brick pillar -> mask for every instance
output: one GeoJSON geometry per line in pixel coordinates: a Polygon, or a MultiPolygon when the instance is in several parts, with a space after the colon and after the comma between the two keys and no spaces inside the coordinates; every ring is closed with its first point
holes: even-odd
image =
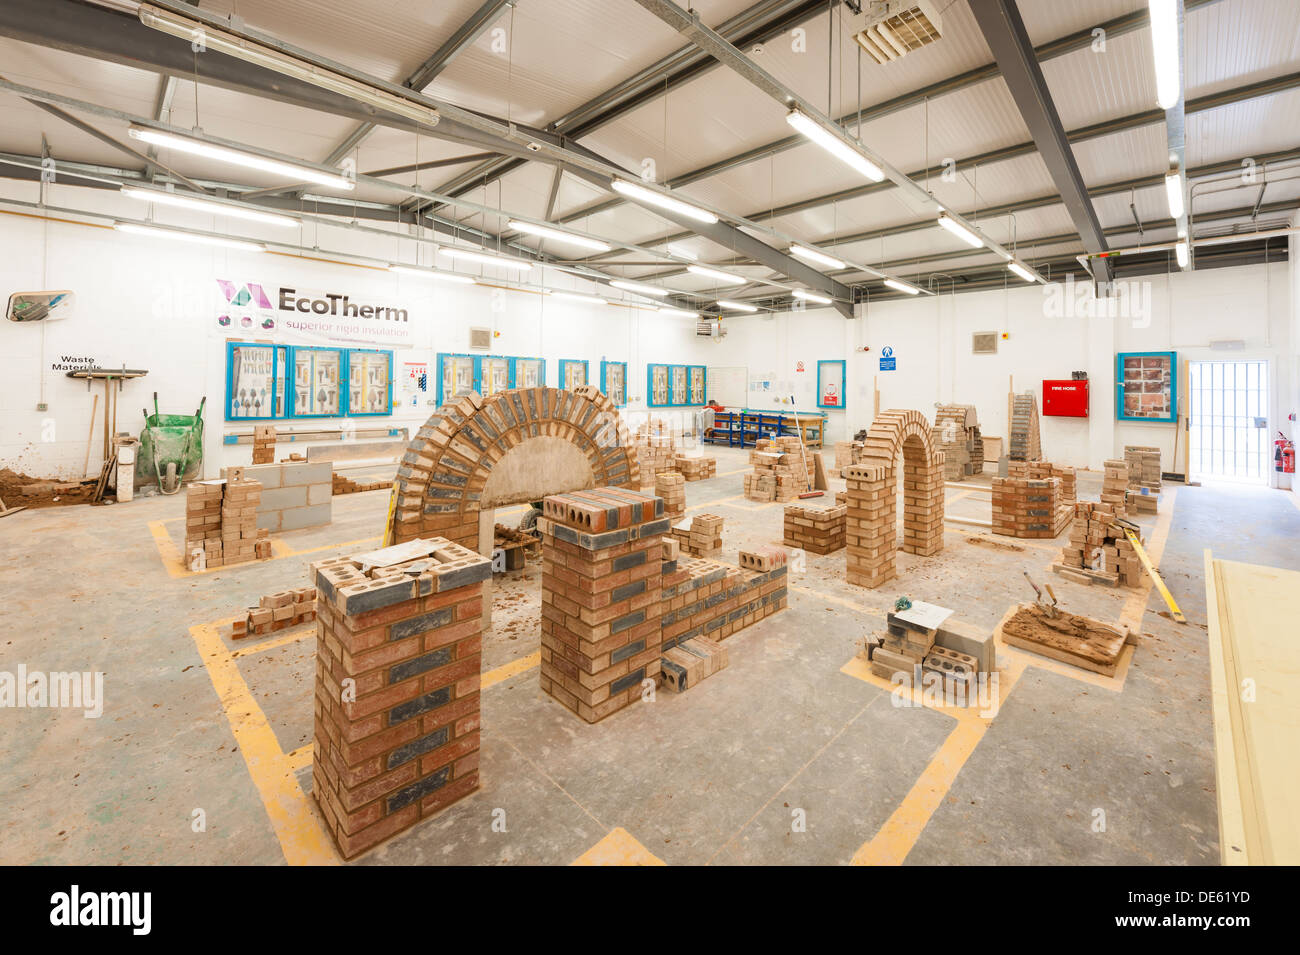
{"type": "Polygon", "coordinates": [[[411,541],[376,554],[394,556],[400,547],[402,562],[371,569],[354,558],[338,558],[313,565],[318,593],[318,641],[315,692],[313,794],[342,855],[347,859],[380,843],[478,788],[482,587],[491,574],[490,560],[443,538],[411,541]]]}
{"type": "Polygon", "coordinates": [[[919,448],[913,450],[905,446],[903,476],[904,512],[903,551],[921,556],[931,556],[940,552],[943,548],[945,498],[944,493],[944,454],[940,451],[928,456],[919,448]]]}
{"type": "Polygon", "coordinates": [[[547,497],[537,526],[543,541],[541,668],[541,689],[588,722],[595,722],[639,699],[643,679],[658,679],[661,652],[662,538],[670,529],[661,498],[613,487],[547,497]]]}
{"type": "Polygon", "coordinates": [[[845,542],[847,563],[846,578],[850,584],[872,588],[880,586],[895,576],[896,526],[896,491],[892,470],[881,465],[857,464],[844,468],[842,472],[847,484],[847,505],[845,542]]]}

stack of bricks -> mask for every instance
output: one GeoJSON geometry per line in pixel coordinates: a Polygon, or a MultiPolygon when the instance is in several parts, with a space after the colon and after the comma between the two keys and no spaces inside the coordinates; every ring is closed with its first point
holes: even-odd
{"type": "Polygon", "coordinates": [[[750,462],[754,468],[753,472],[745,477],[745,495],[749,500],[782,502],[793,500],[810,489],[810,482],[805,455],[798,436],[782,436],[768,439],[759,439],[750,454],[750,462]]]}
{"type": "Polygon", "coordinates": [[[537,526],[543,541],[542,586],[541,689],[588,722],[596,722],[641,698],[641,683],[648,679],[657,682],[660,671],[663,562],[663,536],[670,527],[660,498],[618,488],[600,488],[546,497],[537,526]]]}
{"type": "Polygon", "coordinates": [[[974,688],[977,675],[983,668],[991,668],[991,662],[983,664],[978,657],[942,645],[939,641],[939,629],[926,627],[889,612],[886,629],[878,645],[872,646],[870,659],[873,674],[904,686],[913,686],[918,670],[924,678],[940,678],[948,692],[960,691],[963,697],[970,699],[969,692],[974,688]]]}
{"type": "Polygon", "coordinates": [[[1143,569],[1135,550],[1122,529],[1113,522],[1117,515],[1113,503],[1079,502],[1074,505],[1074,516],[1069,531],[1069,539],[1063,549],[1060,566],[1075,572],[1089,581],[1098,581],[1112,585],[1135,587],[1140,583],[1143,569]]]}
{"type": "Polygon", "coordinates": [[[332,494],[336,495],[391,488],[394,483],[390,480],[382,480],[366,482],[357,481],[343,476],[335,472],[332,476],[332,494]]]}
{"type": "Polygon", "coordinates": [[[1074,467],[1060,466],[1045,461],[1023,462],[1013,462],[1008,463],[1008,477],[1038,480],[1057,478],[1061,481],[1061,503],[1072,505],[1077,499],[1077,475],[1074,467]]]}
{"type": "Polygon", "coordinates": [[[661,419],[655,419],[639,426],[633,440],[639,467],[639,487],[644,488],[652,487],[658,474],[675,468],[677,455],[675,439],[667,425],[661,419]]]}
{"type": "Polygon", "coordinates": [[[983,472],[983,443],[979,430],[974,405],[940,405],[936,412],[932,438],[935,447],[943,451],[945,456],[945,480],[957,481],[983,472]]]}
{"type": "Polygon", "coordinates": [[[722,641],[731,635],[787,607],[787,567],[784,560],[765,571],[740,569],[706,559],[683,557],[676,561],[663,563],[662,590],[662,648],[666,651],[686,641],[704,636],[713,641],[722,641]]]}
{"type": "Polygon", "coordinates": [[[1073,501],[1066,499],[1062,477],[1038,477],[994,477],[992,492],[992,533],[1000,535],[1026,539],[1043,538],[1055,538],[1069,525],[1073,512],[1073,501]]]}
{"type": "Polygon", "coordinates": [[[676,453],[674,461],[674,468],[681,473],[687,482],[710,479],[716,476],[716,459],[711,457],[690,457],[676,453]]]}
{"type": "Polygon", "coordinates": [[[844,469],[843,474],[847,485],[845,531],[846,559],[846,579],[850,584],[872,588],[882,585],[895,575],[894,558],[897,537],[896,514],[896,488],[886,480],[888,471],[883,465],[857,464],[844,469]]]}
{"type": "Polygon", "coordinates": [[[675,692],[684,692],[727,666],[729,662],[729,651],[721,645],[701,635],[679,643],[663,652],[661,659],[661,671],[664,683],[667,687],[675,692]]]}
{"type": "Polygon", "coordinates": [[[274,462],[275,448],[277,437],[277,428],[273,425],[255,425],[254,430],[252,456],[252,464],[266,464],[274,462]]]}
{"type": "Polygon", "coordinates": [[[711,514],[701,514],[673,525],[671,529],[672,536],[682,550],[692,556],[705,558],[714,557],[721,553],[722,541],[723,517],[711,514]]]}
{"type": "Polygon", "coordinates": [[[1124,457],[1128,467],[1128,488],[1126,494],[1126,503],[1127,509],[1136,513],[1157,513],[1159,496],[1162,485],[1161,453],[1159,448],[1146,446],[1125,446],[1124,457]]]}
{"type": "Polygon", "coordinates": [[[234,479],[194,483],[188,486],[187,497],[185,544],[185,561],[190,570],[208,569],[271,557],[271,545],[267,530],[257,528],[257,510],[262,488],[258,482],[243,480],[241,469],[231,467],[234,479]]]}
{"type": "Polygon", "coordinates": [[[654,494],[663,499],[665,515],[671,518],[681,517],[685,512],[685,479],[682,474],[674,470],[660,472],[654,476],[654,494]]]}
{"type": "Polygon", "coordinates": [[[490,560],[443,538],[414,540],[358,558],[336,558],[313,565],[318,601],[312,794],[342,855],[350,859],[478,789],[482,589],[491,572],[490,560]]]}
{"type": "Polygon", "coordinates": [[[841,478],[845,468],[860,462],[864,443],[860,441],[839,441],[834,444],[835,466],[828,472],[828,476],[834,478],[841,478]]]}
{"type": "Polygon", "coordinates": [[[259,602],[259,606],[248,610],[244,618],[232,622],[232,637],[236,639],[254,635],[264,635],[314,620],[316,591],[314,587],[304,587],[263,596],[259,602]]]}
{"type": "Polygon", "coordinates": [[[776,567],[785,566],[787,562],[787,553],[783,548],[770,545],[766,545],[752,550],[743,550],[739,552],[739,565],[742,570],[754,571],[764,573],[774,570],[776,567]]]}
{"type": "Polygon", "coordinates": [[[1010,460],[1021,461],[1034,461],[1042,458],[1037,401],[1032,391],[1019,395],[1014,395],[1012,401],[1011,430],[1007,452],[1010,460]]]}
{"type": "MultiPolygon", "coordinates": [[[[255,559],[258,539],[266,536],[266,532],[258,529],[258,513],[263,487],[258,481],[246,480],[239,476],[232,477],[228,476],[222,497],[221,516],[222,559],[224,564],[231,564],[255,559]]],[[[234,472],[239,469],[230,468],[227,472],[234,472]]]]}
{"type": "Polygon", "coordinates": [[[1128,485],[1128,465],[1123,459],[1109,459],[1103,462],[1104,466],[1103,486],[1100,496],[1101,503],[1113,505],[1115,514],[1122,517],[1126,515],[1126,509],[1128,485]]]}
{"type": "Polygon", "coordinates": [[[829,554],[845,547],[846,522],[848,509],[846,504],[838,503],[834,505],[792,503],[785,505],[783,543],[816,554],[829,554]]]}

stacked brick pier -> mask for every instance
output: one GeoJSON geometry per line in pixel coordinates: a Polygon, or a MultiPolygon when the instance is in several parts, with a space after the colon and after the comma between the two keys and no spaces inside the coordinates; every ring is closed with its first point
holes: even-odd
{"type": "Polygon", "coordinates": [[[358,558],[337,558],[313,565],[317,591],[318,628],[313,759],[313,795],[343,857],[352,858],[442,809],[478,788],[482,585],[491,575],[491,561],[443,538],[417,540],[358,558]]]}
{"type": "Polygon", "coordinates": [[[882,466],[856,464],[843,469],[847,490],[845,543],[846,549],[846,579],[851,584],[871,588],[880,586],[895,576],[896,524],[896,490],[892,481],[887,480],[888,470],[882,466]]]}
{"type": "Polygon", "coordinates": [[[663,537],[670,530],[662,499],[639,492],[610,487],[546,497],[537,526],[543,541],[542,592],[541,689],[585,720],[594,723],[640,699],[642,680],[657,680],[660,671],[662,611],[663,537]]]}
{"type": "Polygon", "coordinates": [[[788,546],[800,548],[811,553],[822,555],[833,553],[845,546],[847,506],[839,504],[833,506],[791,503],[786,505],[784,511],[783,542],[788,546]]]}

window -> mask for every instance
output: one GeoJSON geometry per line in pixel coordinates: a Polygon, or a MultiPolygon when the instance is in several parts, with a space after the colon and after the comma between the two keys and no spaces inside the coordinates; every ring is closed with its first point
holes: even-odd
{"type": "Polygon", "coordinates": [[[601,390],[618,408],[623,406],[627,403],[626,380],[626,371],[627,367],[626,362],[601,361],[601,390]]]}
{"type": "Polygon", "coordinates": [[[568,391],[584,386],[587,382],[588,362],[584,360],[569,360],[561,359],[559,363],[560,373],[560,386],[568,391]]]}
{"type": "Polygon", "coordinates": [[[226,421],[283,420],[298,418],[386,415],[392,412],[392,351],[279,345],[262,343],[227,342],[227,384],[226,421]]]}

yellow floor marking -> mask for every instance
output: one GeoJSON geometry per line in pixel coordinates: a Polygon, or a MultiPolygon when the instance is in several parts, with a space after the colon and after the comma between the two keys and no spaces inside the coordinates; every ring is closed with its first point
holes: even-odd
{"type": "Polygon", "coordinates": [[[496,668],[483,674],[480,681],[480,689],[484,690],[503,681],[540,665],[540,650],[539,650],[496,668]]]}
{"type": "Polygon", "coordinates": [[[620,827],[615,829],[570,864],[577,866],[665,866],[664,862],[652,854],[627,831],[620,827]]]}
{"type": "Polygon", "coordinates": [[[295,775],[296,766],[291,756],[283,751],[263,711],[254,698],[233,656],[226,648],[219,634],[219,629],[231,623],[234,617],[191,627],[190,632],[216,691],[253,782],[258,792],[286,862],[292,865],[333,865],[339,862],[328,835],[315,815],[295,775]]]}
{"type": "MultiPolygon", "coordinates": [[[[264,562],[269,559],[254,560],[191,572],[184,564],[180,550],[166,529],[167,520],[157,520],[147,523],[162,562],[170,577],[183,578],[229,570],[234,570],[264,562]]],[[[272,538],[272,560],[298,556],[334,549],[372,543],[380,539],[377,535],[357,540],[325,545],[297,550],[279,538],[272,538]]]]}
{"type": "Polygon", "coordinates": [[[946,497],[945,504],[960,500],[969,496],[976,492],[969,490],[961,490],[949,497],[946,497]]]}
{"type": "MultiPolygon", "coordinates": [[[[993,717],[982,716],[977,706],[961,708],[942,706],[933,708],[955,718],[956,724],[930,761],[907,795],[874,837],[858,849],[850,862],[854,865],[902,865],[936,810],[943,802],[960,772],[993,721],[993,717]]],[[[999,670],[998,709],[1006,701],[1027,665],[1014,658],[1007,666],[999,670]]],[[[871,682],[881,681],[867,669],[867,676],[858,676],[871,682]]],[[[841,672],[849,672],[852,661],[841,672]]],[[[919,701],[928,706],[922,693],[919,701]]]]}
{"type": "Polygon", "coordinates": [[[313,756],[313,744],[307,744],[286,754],[286,759],[295,771],[300,771],[312,764],[313,756]]]}
{"type": "Polygon", "coordinates": [[[731,496],[704,502],[692,505],[686,508],[687,511],[705,507],[713,506],[735,500],[743,496],[741,495],[733,495],[731,496]]]}

